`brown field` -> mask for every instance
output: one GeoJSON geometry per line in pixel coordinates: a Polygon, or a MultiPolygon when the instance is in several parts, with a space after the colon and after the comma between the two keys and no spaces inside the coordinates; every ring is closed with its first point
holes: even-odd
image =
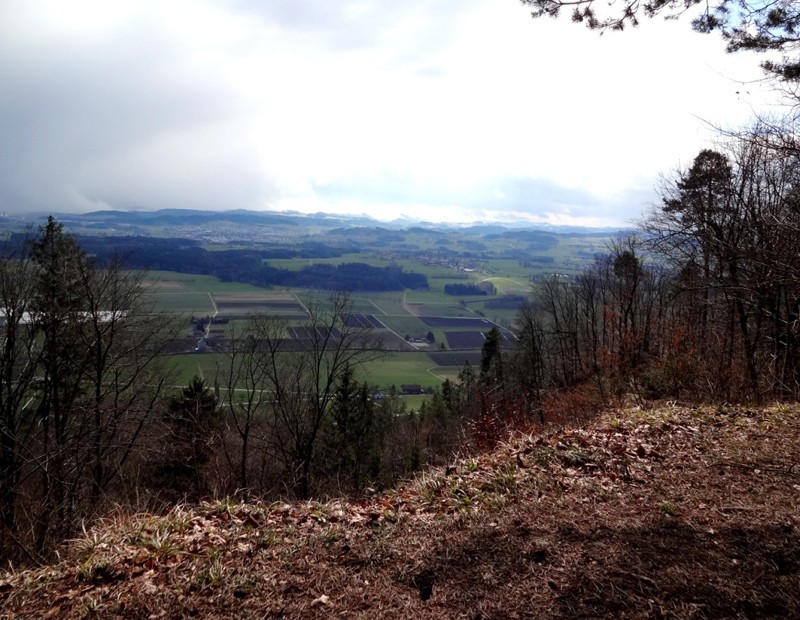
{"type": "Polygon", "coordinates": [[[297,303],[296,298],[290,293],[283,291],[261,291],[257,292],[235,292],[213,293],[214,301],[233,302],[290,302],[297,303]]]}
{"type": "Polygon", "coordinates": [[[287,313],[303,313],[304,309],[294,296],[285,292],[270,292],[246,293],[217,293],[212,295],[215,304],[220,312],[227,313],[239,313],[243,314],[263,312],[276,314],[287,313]]]}

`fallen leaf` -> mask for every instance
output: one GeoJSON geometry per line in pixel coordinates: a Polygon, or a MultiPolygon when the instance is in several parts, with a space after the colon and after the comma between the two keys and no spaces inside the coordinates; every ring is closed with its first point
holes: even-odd
{"type": "Polygon", "coordinates": [[[326,606],[330,605],[330,598],[324,594],[319,597],[315,599],[311,602],[311,607],[313,607],[321,605],[326,606]]]}

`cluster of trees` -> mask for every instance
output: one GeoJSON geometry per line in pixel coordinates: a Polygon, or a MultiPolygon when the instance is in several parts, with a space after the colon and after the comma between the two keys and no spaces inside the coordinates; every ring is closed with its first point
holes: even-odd
{"type": "Polygon", "coordinates": [[[407,272],[398,266],[375,267],[364,263],[345,263],[334,265],[317,263],[295,272],[284,270],[274,276],[271,283],[276,285],[337,291],[401,291],[405,289],[428,289],[427,277],[422,274],[414,272],[407,272]]]}
{"type": "Polygon", "coordinates": [[[37,560],[47,555],[55,542],[72,533],[80,520],[103,505],[110,492],[124,496],[129,482],[123,474],[134,459],[165,388],[165,375],[159,367],[158,358],[175,325],[161,317],[156,320],[141,305],[141,275],[122,270],[116,261],[98,267],[83,252],[73,238],[63,234],[60,226],[51,218],[34,239],[0,261],[0,503],[0,555],[37,560]]]}
{"type": "Polygon", "coordinates": [[[742,133],[728,136],[718,150],[702,150],[689,167],[662,181],[660,203],[641,224],[639,232],[613,241],[607,254],[596,257],[594,264],[577,277],[553,276],[538,283],[517,318],[517,347],[504,353],[487,334],[481,373],[446,389],[469,392],[455,409],[455,418],[479,423],[480,432],[523,420],[541,422],[569,415],[584,415],[622,395],[643,399],[664,397],[734,401],[800,397],[800,149],[790,128],[759,123],[742,133]]]}
{"type": "MultiPolygon", "coordinates": [[[[233,281],[265,287],[280,286],[336,291],[391,291],[429,288],[426,275],[406,271],[396,265],[377,267],[362,263],[344,263],[337,265],[313,264],[294,271],[270,266],[267,261],[276,258],[332,258],[340,256],[345,250],[358,251],[359,248],[341,248],[313,242],[306,242],[295,248],[208,250],[202,247],[199,242],[185,239],[162,239],[146,237],[104,237],[95,236],[79,238],[80,246],[100,264],[121,260],[128,269],[163,270],[216,276],[224,281],[233,281]]],[[[2,245],[6,249],[17,247],[21,240],[18,236],[13,236],[2,245]]]]}
{"type": "Polygon", "coordinates": [[[444,285],[444,291],[447,295],[456,296],[487,295],[491,295],[495,294],[496,290],[492,282],[486,281],[483,282],[467,284],[457,283],[449,283],[444,285]]]}
{"type": "Polygon", "coordinates": [[[143,304],[142,273],[122,269],[118,261],[98,265],[52,217],[36,235],[0,261],[0,561],[38,562],[46,559],[85,522],[112,509],[157,510],[177,501],[234,495],[307,497],[362,492],[368,485],[389,484],[425,463],[425,441],[432,426],[414,413],[408,413],[397,393],[384,394],[356,379],[357,368],[383,354],[371,330],[348,320],[353,311],[346,294],[335,294],[324,304],[308,303],[307,340],[302,348],[289,352],[285,346],[287,326],[282,319],[258,314],[245,324],[231,325],[227,350],[211,385],[198,378],[178,390],[163,352],[180,328],[179,318],[155,313],[143,304]]]}
{"type": "Polygon", "coordinates": [[[651,247],[673,267],[686,345],[691,346],[699,361],[694,370],[711,392],[722,397],[797,397],[800,392],[800,233],[800,153],[791,134],[777,127],[761,124],[730,141],[727,151],[701,151],[690,168],[663,188],[663,207],[645,226],[651,247]]]}

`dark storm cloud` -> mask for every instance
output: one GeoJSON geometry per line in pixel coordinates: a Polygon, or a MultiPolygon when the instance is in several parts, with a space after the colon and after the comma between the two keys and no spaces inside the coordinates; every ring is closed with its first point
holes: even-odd
{"type": "Polygon", "coordinates": [[[225,91],[155,22],[137,18],[105,31],[84,33],[53,30],[6,6],[0,22],[0,178],[0,207],[5,211],[118,207],[212,206],[225,195],[236,206],[263,183],[248,146],[234,139],[232,145],[216,146],[205,138],[220,138],[213,131],[236,117],[238,102],[227,97],[225,91]],[[208,157],[181,157],[179,148],[208,149],[208,157]],[[215,148],[225,152],[223,157],[212,156],[215,148]]]}

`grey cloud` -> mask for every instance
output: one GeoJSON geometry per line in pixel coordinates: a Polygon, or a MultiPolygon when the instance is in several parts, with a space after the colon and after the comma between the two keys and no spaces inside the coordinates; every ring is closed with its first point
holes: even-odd
{"type": "Polygon", "coordinates": [[[591,217],[624,223],[636,217],[653,198],[652,184],[645,183],[612,198],[599,198],[584,190],[561,186],[547,179],[522,177],[499,178],[457,189],[391,174],[385,174],[377,177],[348,179],[316,186],[315,191],[321,196],[332,200],[347,199],[370,205],[426,204],[436,207],[457,206],[467,212],[508,214],[513,213],[544,217],[551,212],[577,218],[591,217]]]}
{"type": "Polygon", "coordinates": [[[49,39],[7,10],[0,28],[0,85],[0,208],[7,211],[35,209],[83,209],[92,204],[123,207],[209,206],[215,185],[228,189],[235,207],[251,197],[254,188],[265,184],[254,164],[255,155],[246,143],[216,145],[203,140],[204,133],[237,117],[243,107],[209,76],[152,21],[137,19],[112,32],[82,38],[63,36],[49,39]],[[209,148],[209,155],[201,166],[173,151],[161,156],[152,147],[169,139],[196,148],[209,148]],[[226,154],[214,158],[214,149],[226,154]],[[162,194],[155,190],[175,187],[162,194]]]}

